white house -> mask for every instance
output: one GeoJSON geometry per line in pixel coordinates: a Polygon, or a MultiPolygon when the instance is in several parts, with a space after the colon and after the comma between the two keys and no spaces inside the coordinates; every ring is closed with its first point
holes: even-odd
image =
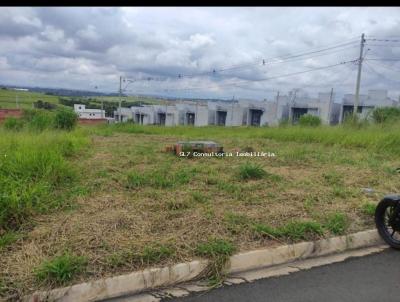
{"type": "Polygon", "coordinates": [[[159,125],[172,126],[176,126],[178,123],[178,111],[176,107],[172,105],[153,105],[154,111],[154,124],[159,125]]]}
{"type": "Polygon", "coordinates": [[[209,119],[208,121],[209,125],[232,126],[241,126],[243,122],[243,108],[239,105],[238,101],[216,101],[214,102],[208,102],[209,119]]]}
{"type": "Polygon", "coordinates": [[[327,124],[336,124],[339,120],[340,104],[334,102],[335,95],[330,93],[319,93],[317,98],[305,96],[296,96],[296,94],[289,94],[289,96],[279,96],[276,102],[277,106],[276,115],[279,120],[289,120],[292,124],[297,124],[301,116],[307,114],[317,116],[320,118],[322,123],[327,124]]]}
{"type": "Polygon", "coordinates": [[[178,115],[178,124],[181,125],[206,126],[208,124],[209,119],[208,114],[208,108],[207,104],[203,104],[198,102],[193,102],[183,101],[180,103],[176,103],[176,107],[178,115]]]}
{"type": "Polygon", "coordinates": [[[126,122],[130,120],[133,120],[133,116],[131,108],[123,107],[119,108],[118,106],[117,110],[114,111],[114,118],[115,122],[126,122]]]}
{"type": "MultiPolygon", "coordinates": [[[[367,95],[363,94],[359,94],[359,103],[357,107],[357,113],[359,117],[364,118],[368,118],[370,115],[372,110],[377,107],[395,107],[399,105],[398,102],[388,97],[388,90],[369,90],[367,95]]],[[[355,94],[345,94],[343,98],[343,102],[341,105],[339,122],[343,122],[346,116],[353,114],[354,108],[355,98],[355,94]]]]}
{"type": "Polygon", "coordinates": [[[74,111],[78,114],[79,118],[86,119],[104,119],[105,117],[105,110],[97,109],[88,109],[82,104],[74,104],[74,111]]]}
{"type": "Polygon", "coordinates": [[[255,126],[266,126],[273,125],[277,124],[276,111],[276,106],[277,106],[276,102],[266,101],[268,100],[261,101],[251,100],[239,99],[239,105],[242,109],[243,113],[242,121],[242,125],[255,126]]]}

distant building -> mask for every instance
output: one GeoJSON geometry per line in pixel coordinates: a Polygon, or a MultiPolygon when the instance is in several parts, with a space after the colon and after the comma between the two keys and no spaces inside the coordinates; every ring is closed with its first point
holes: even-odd
{"type": "Polygon", "coordinates": [[[298,97],[294,94],[287,96],[280,96],[277,101],[277,118],[280,120],[288,120],[293,124],[297,124],[302,116],[307,114],[319,117],[322,123],[331,125],[339,123],[340,104],[334,102],[335,96],[328,93],[319,93],[317,98],[305,96],[298,97]]]}
{"type": "Polygon", "coordinates": [[[176,104],[176,106],[178,117],[178,124],[181,125],[206,126],[208,124],[209,119],[208,114],[208,108],[207,104],[196,102],[183,101],[183,102],[176,104]]]}
{"type": "Polygon", "coordinates": [[[82,104],[74,104],[74,110],[78,115],[80,119],[105,119],[105,110],[97,109],[88,109],[82,104]]]}
{"type": "MultiPolygon", "coordinates": [[[[359,94],[359,103],[357,107],[357,115],[362,118],[369,118],[373,109],[379,107],[394,107],[399,106],[398,102],[389,98],[387,90],[369,90],[367,95],[359,94]]],[[[354,110],[355,96],[354,94],[345,94],[343,98],[343,102],[340,109],[340,117],[339,122],[343,122],[347,115],[352,115],[354,110]]]]}
{"type": "Polygon", "coordinates": [[[118,109],[114,111],[114,121],[118,123],[119,122],[125,122],[132,121],[133,119],[133,114],[131,108],[123,107],[119,108],[116,108],[118,109]],[[121,121],[120,119],[121,117],[121,121]]]}

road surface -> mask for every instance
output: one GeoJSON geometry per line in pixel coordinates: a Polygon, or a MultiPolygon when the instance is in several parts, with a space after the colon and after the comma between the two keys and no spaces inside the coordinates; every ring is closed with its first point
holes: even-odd
{"type": "Polygon", "coordinates": [[[163,299],[162,302],[240,302],[244,301],[259,302],[311,302],[315,301],[330,302],[362,302],[400,302],[400,252],[392,249],[387,249],[382,252],[362,257],[350,258],[344,261],[297,272],[288,275],[263,279],[252,282],[218,288],[208,292],[199,292],[182,298],[170,299],[163,299]]]}

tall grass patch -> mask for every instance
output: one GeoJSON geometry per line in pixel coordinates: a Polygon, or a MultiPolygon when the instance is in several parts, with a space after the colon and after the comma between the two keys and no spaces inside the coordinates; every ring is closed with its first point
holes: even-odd
{"type": "Polygon", "coordinates": [[[44,261],[34,272],[36,277],[39,282],[50,284],[61,285],[66,283],[71,280],[78,274],[84,271],[87,261],[86,257],[78,256],[74,255],[66,251],[63,255],[55,257],[52,259],[44,261]]]}
{"type": "Polygon", "coordinates": [[[73,155],[82,147],[87,143],[86,138],[76,134],[71,134],[67,135],[63,133],[53,132],[44,132],[34,136],[26,132],[12,133],[0,130],[0,229],[16,229],[30,216],[36,212],[45,211],[55,206],[58,200],[55,196],[55,191],[72,182],[77,177],[76,172],[66,158],[73,155]]]}

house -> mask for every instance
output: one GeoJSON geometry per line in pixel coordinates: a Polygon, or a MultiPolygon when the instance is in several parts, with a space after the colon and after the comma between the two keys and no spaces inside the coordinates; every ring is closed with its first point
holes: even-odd
{"type": "Polygon", "coordinates": [[[276,102],[266,101],[268,100],[261,101],[251,100],[239,99],[239,105],[242,109],[243,113],[242,120],[242,125],[253,126],[264,126],[273,125],[277,123],[276,112],[276,102]]]}
{"type": "Polygon", "coordinates": [[[214,102],[208,102],[208,110],[209,114],[208,119],[209,117],[208,123],[209,125],[230,126],[241,126],[243,122],[243,108],[239,105],[238,101],[232,101],[228,102],[220,101],[214,102]]]}
{"type": "Polygon", "coordinates": [[[105,119],[105,110],[97,109],[88,109],[82,104],[74,104],[74,110],[78,115],[80,119],[105,119]]]}
{"type": "MultiPolygon", "coordinates": [[[[379,107],[395,107],[399,105],[399,103],[389,98],[387,90],[369,90],[367,95],[359,94],[359,103],[357,107],[357,115],[361,118],[369,118],[373,109],[379,107]]],[[[341,105],[339,123],[343,122],[347,115],[352,115],[354,110],[355,96],[354,94],[345,94],[341,105]]]]}
{"type": "Polygon", "coordinates": [[[197,102],[186,101],[182,101],[176,104],[176,106],[178,117],[178,125],[182,125],[205,126],[208,125],[209,120],[208,113],[208,105],[197,102]]]}
{"type": "Polygon", "coordinates": [[[123,107],[119,108],[118,106],[117,110],[114,110],[114,121],[117,122],[127,122],[131,120],[133,120],[133,114],[131,108],[123,107]]]}
{"type": "Polygon", "coordinates": [[[154,124],[159,125],[172,126],[176,126],[178,123],[178,112],[176,107],[172,105],[153,105],[154,111],[154,124]]]}
{"type": "Polygon", "coordinates": [[[301,116],[306,114],[316,116],[318,116],[323,124],[337,124],[339,121],[340,104],[334,102],[335,95],[330,93],[319,93],[318,97],[300,96],[296,96],[296,94],[289,94],[289,96],[280,96],[277,100],[277,116],[278,120],[289,120],[293,124],[297,124],[301,116]]]}

